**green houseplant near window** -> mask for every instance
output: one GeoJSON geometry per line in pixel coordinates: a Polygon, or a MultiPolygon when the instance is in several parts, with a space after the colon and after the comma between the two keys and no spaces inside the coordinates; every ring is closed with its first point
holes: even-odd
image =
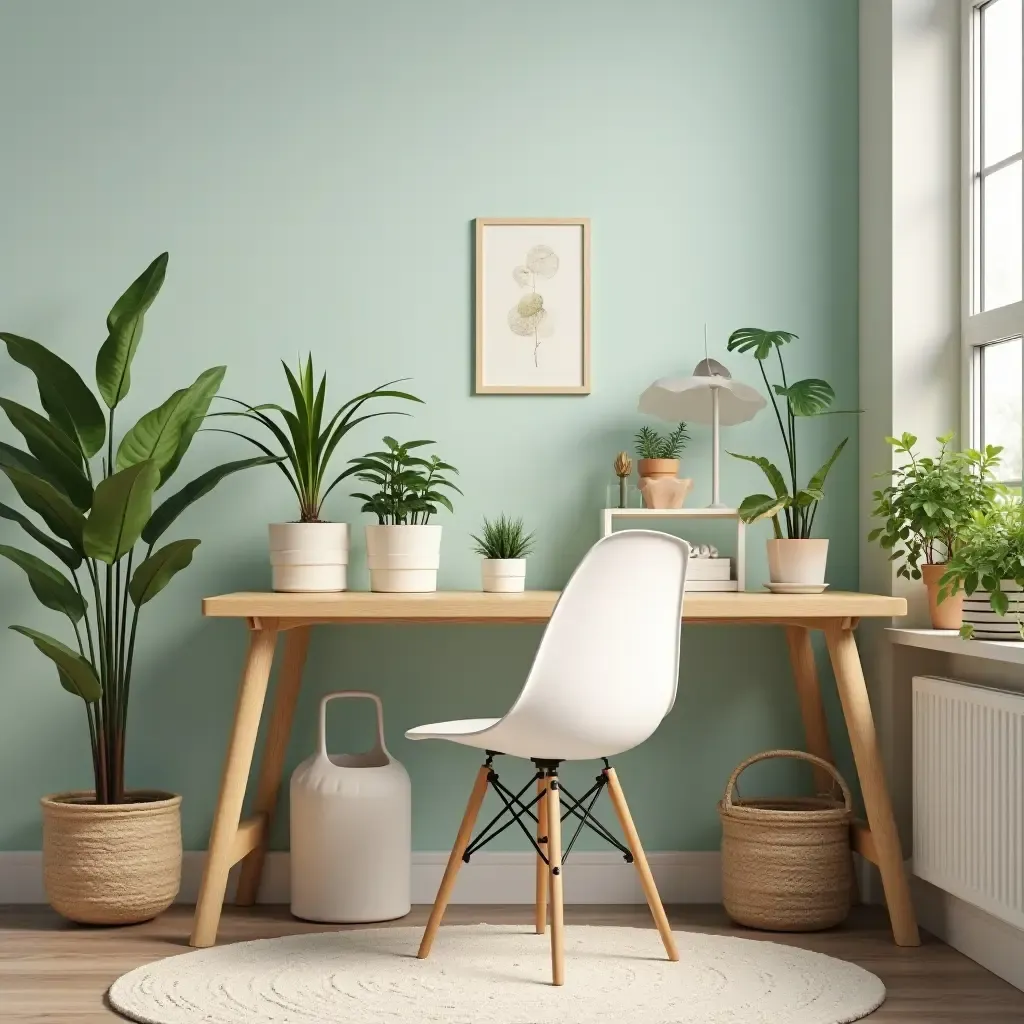
{"type": "Polygon", "coordinates": [[[826,462],[801,487],[798,454],[798,421],[831,413],[835,390],[823,379],[809,378],[790,383],[784,366],[783,347],[799,339],[787,331],[741,328],[730,335],[727,350],[752,354],[757,361],[781,433],[786,459],[785,472],[765,457],[730,453],[761,468],[771,485],[772,494],[758,493],[745,498],[739,508],[740,516],[746,524],[769,518],[775,537],[767,542],[770,577],[773,584],[821,587],[824,583],[828,544],[826,539],[812,539],[814,522],[829,471],[849,439],[844,437],[826,462]],[[766,364],[778,364],[778,380],[771,381],[766,364]]]}
{"type": "Polygon", "coordinates": [[[94,792],[44,797],[44,873],[48,895],[55,909],[75,920],[92,923],[123,923],[148,919],[166,908],[176,895],[180,878],[180,797],[127,790],[124,782],[125,745],[138,625],[146,607],[192,559],[199,539],[162,540],[184,510],[234,472],[275,460],[265,457],[232,462],[210,469],[162,501],[155,496],[177,471],[221,383],[226,368],[214,366],[145,415],[115,442],[116,410],[130,388],[132,363],[142,335],[144,318],[164,282],[168,256],[159,256],[115,303],[107,319],[107,336],[96,359],[97,399],[73,367],[39,343],[11,333],[0,333],[11,358],[35,374],[43,414],[2,397],[0,407],[24,441],[24,449],[0,442],[0,467],[31,515],[0,503],[0,516],[18,525],[45,553],[46,558],[11,544],[0,545],[0,554],[23,570],[36,597],[45,608],[64,615],[70,623],[70,643],[28,626],[11,625],[53,663],[61,686],[82,701],[92,756],[94,792]],[[97,845],[116,851],[116,856],[96,856],[97,845]]]}
{"type": "Polygon", "coordinates": [[[321,517],[327,495],[351,473],[342,472],[330,480],[328,469],[340,443],[353,428],[368,419],[384,415],[406,414],[390,410],[359,414],[365,404],[375,399],[394,398],[420,403],[414,395],[390,389],[395,380],[344,402],[332,415],[325,416],[327,376],[324,372],[316,384],[311,354],[295,373],[282,362],[292,402],[292,409],[275,403],[252,406],[235,398],[224,398],[238,408],[211,414],[222,417],[240,417],[259,427],[264,440],[249,433],[227,431],[243,438],[267,455],[280,454],[278,465],[298,500],[298,521],[269,525],[269,536],[274,590],[292,592],[328,592],[346,590],[349,546],[349,524],[326,522],[321,517]]]}
{"type": "Polygon", "coordinates": [[[921,455],[914,450],[918,438],[910,433],[886,439],[897,453],[909,460],[884,475],[892,478],[888,485],[874,492],[874,516],[883,520],[882,525],[869,532],[868,538],[890,552],[890,561],[900,561],[896,574],[907,579],[923,580],[927,589],[932,627],[939,629],[959,629],[962,619],[963,592],[949,592],[943,601],[939,600],[940,582],[948,563],[960,546],[962,534],[975,523],[975,513],[990,510],[1004,489],[992,477],[1000,459],[1001,447],[989,446],[984,450],[951,451],[949,447],[954,432],[938,437],[939,451],[935,457],[921,455]]]}

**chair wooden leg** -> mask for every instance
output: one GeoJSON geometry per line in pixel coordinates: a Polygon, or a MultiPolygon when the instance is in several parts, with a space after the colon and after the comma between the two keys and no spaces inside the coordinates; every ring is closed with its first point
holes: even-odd
{"type": "Polygon", "coordinates": [[[435,937],[442,920],[460,869],[463,855],[471,839],[473,828],[488,787],[488,781],[491,769],[485,763],[480,768],[472,791],[427,924],[423,934],[417,955],[421,959],[428,957],[435,937]]]}
{"type": "MultiPolygon", "coordinates": [[[[535,920],[536,934],[545,935],[547,922],[548,882],[549,865],[538,855],[536,862],[536,885],[535,920]]],[[[548,800],[546,779],[537,779],[537,792],[541,796],[537,806],[538,812],[537,840],[539,848],[547,854],[548,847],[548,800]]]]}
{"type": "Polygon", "coordinates": [[[548,853],[550,876],[551,946],[552,980],[554,986],[564,985],[564,931],[563,908],[563,884],[561,858],[561,829],[560,796],[557,778],[549,780],[547,796],[548,853]]]}
{"type": "Polygon", "coordinates": [[[606,777],[610,796],[628,846],[632,854],[645,896],[661,937],[669,961],[679,961],[679,955],[671,929],[652,874],[614,768],[607,768],[604,773],[606,777]]]}

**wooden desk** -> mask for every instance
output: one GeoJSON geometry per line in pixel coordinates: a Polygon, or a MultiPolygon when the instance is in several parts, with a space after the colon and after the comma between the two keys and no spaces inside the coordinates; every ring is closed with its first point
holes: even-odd
{"type": "MultiPolygon", "coordinates": [[[[532,591],[514,595],[456,592],[421,594],[381,594],[362,592],[322,594],[237,593],[208,598],[202,603],[205,616],[246,619],[249,641],[190,944],[203,947],[214,944],[231,867],[242,860],[236,903],[251,906],[256,900],[272,818],[275,809],[311,627],[318,624],[401,622],[484,623],[546,622],[558,598],[558,592],[532,591]],[[241,821],[242,808],[279,632],[286,634],[281,674],[258,779],[253,816],[241,821]]],[[[854,631],[859,617],[901,617],[908,611],[904,599],[866,594],[834,592],[815,596],[760,593],[687,593],[684,600],[684,622],[707,624],[777,625],[784,626],[809,752],[833,761],[809,632],[820,629],[825,635],[864,799],[867,821],[854,826],[854,848],[879,868],[896,944],[918,946],[918,932],[854,631]]]]}

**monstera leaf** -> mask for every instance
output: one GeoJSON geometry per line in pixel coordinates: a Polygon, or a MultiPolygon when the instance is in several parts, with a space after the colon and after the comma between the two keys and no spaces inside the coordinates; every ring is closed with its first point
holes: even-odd
{"type": "Polygon", "coordinates": [[[797,336],[789,332],[778,330],[768,330],[753,328],[742,328],[733,332],[727,343],[727,351],[751,352],[759,360],[765,360],[777,349],[781,349],[784,345],[797,340],[797,336]]]}
{"type": "Polygon", "coordinates": [[[794,415],[805,417],[819,415],[825,412],[831,405],[835,399],[834,389],[825,380],[811,378],[798,381],[787,387],[775,385],[774,389],[775,393],[785,398],[794,415]]]}

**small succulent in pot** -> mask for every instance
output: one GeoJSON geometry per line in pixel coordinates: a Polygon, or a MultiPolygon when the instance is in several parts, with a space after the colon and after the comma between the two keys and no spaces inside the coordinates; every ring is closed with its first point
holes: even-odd
{"type": "Polygon", "coordinates": [[[689,478],[680,480],[678,476],[680,457],[689,439],[685,422],[680,422],[675,429],[665,436],[649,427],[642,427],[635,437],[636,452],[639,458],[638,465],[639,488],[646,508],[674,509],[682,507],[693,483],[689,478]]]}
{"type": "Polygon", "coordinates": [[[519,592],[525,590],[526,557],[534,548],[534,534],[527,532],[522,518],[511,518],[502,513],[496,520],[484,519],[481,535],[472,534],[476,551],[483,556],[482,569],[483,591],[488,592],[502,593],[519,592]]]}

